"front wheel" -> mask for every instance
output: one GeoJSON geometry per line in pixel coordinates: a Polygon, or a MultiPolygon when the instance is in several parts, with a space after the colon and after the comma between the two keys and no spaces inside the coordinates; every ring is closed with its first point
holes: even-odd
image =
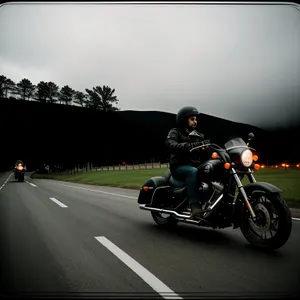
{"type": "Polygon", "coordinates": [[[292,219],[290,210],[285,201],[279,193],[268,193],[264,191],[256,191],[249,195],[248,196],[251,204],[257,218],[255,223],[249,216],[249,211],[245,208],[243,212],[243,219],[240,227],[242,233],[251,245],[266,250],[273,250],[282,247],[288,240],[290,236],[292,228],[292,219]]]}

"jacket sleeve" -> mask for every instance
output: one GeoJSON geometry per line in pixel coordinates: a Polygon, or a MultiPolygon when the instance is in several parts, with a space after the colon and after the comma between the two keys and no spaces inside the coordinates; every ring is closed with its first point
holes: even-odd
{"type": "Polygon", "coordinates": [[[192,147],[191,143],[187,142],[183,142],[183,143],[178,142],[178,133],[176,129],[171,129],[168,134],[168,135],[166,139],[166,147],[168,152],[173,153],[181,153],[189,151],[192,147]]]}

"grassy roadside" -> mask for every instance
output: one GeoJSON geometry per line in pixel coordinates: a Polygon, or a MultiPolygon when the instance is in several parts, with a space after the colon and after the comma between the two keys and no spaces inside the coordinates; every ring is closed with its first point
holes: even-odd
{"type": "MultiPolygon", "coordinates": [[[[31,178],[42,179],[51,179],[79,183],[103,186],[109,186],[133,189],[139,189],[144,182],[150,177],[164,175],[167,169],[164,168],[160,169],[134,170],[120,171],[86,172],[71,174],[33,174],[31,178]]],[[[256,180],[267,182],[273,184],[282,190],[285,199],[291,208],[300,208],[300,169],[261,169],[255,173],[256,180]]],[[[245,178],[242,184],[247,184],[248,180],[245,178]]]]}

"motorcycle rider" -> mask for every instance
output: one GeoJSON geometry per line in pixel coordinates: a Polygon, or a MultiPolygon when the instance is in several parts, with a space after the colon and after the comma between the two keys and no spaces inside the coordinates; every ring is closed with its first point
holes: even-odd
{"type": "Polygon", "coordinates": [[[17,166],[20,164],[24,167],[22,168],[26,168],[23,161],[21,160],[17,160],[14,167],[14,174],[15,176],[17,166]]]}
{"type": "Polygon", "coordinates": [[[22,164],[23,167],[24,164],[22,160],[17,160],[16,164],[14,165],[17,166],[18,164],[22,164]]]}
{"type": "Polygon", "coordinates": [[[24,162],[21,160],[17,160],[16,164],[15,162],[15,167],[13,168],[15,168],[20,164],[24,167],[25,167],[24,162]]]}
{"type": "Polygon", "coordinates": [[[166,141],[166,147],[170,155],[170,170],[174,178],[178,180],[182,180],[186,182],[187,191],[187,195],[193,218],[196,218],[201,216],[202,209],[198,192],[199,188],[197,180],[198,172],[197,168],[203,161],[203,154],[200,160],[199,157],[199,150],[192,153],[189,151],[195,147],[201,146],[206,143],[209,143],[209,140],[204,140],[204,135],[198,132],[199,136],[195,142],[189,135],[189,133],[196,129],[199,118],[199,113],[197,109],[187,105],[179,110],[176,117],[177,124],[177,128],[172,128],[169,132],[166,141]]]}

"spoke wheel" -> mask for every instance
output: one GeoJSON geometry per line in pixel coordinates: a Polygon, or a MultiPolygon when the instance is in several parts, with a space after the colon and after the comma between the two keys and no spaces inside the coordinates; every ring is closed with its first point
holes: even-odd
{"type": "Polygon", "coordinates": [[[256,215],[257,219],[255,222],[252,220],[248,211],[245,206],[243,213],[243,221],[241,225],[241,230],[246,239],[254,246],[265,249],[276,249],[282,247],[287,241],[291,233],[292,223],[290,210],[280,194],[270,193],[266,193],[262,191],[257,191],[251,195],[247,195],[256,215]]]}

